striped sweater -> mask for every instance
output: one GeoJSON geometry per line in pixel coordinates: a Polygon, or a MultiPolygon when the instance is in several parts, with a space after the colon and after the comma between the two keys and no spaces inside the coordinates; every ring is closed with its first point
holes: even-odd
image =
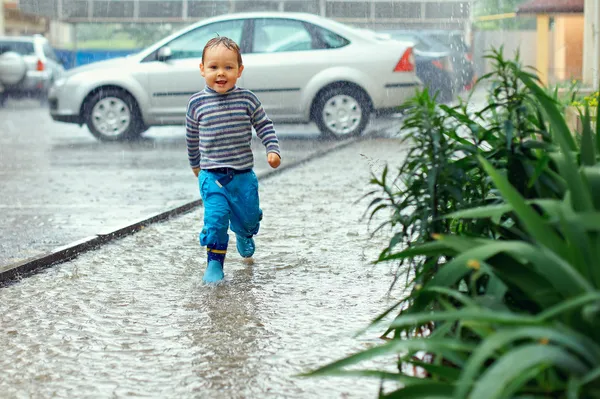
{"type": "Polygon", "coordinates": [[[226,167],[240,170],[253,168],[254,164],[253,154],[251,148],[252,126],[266,148],[267,153],[273,152],[280,155],[279,143],[272,122],[266,114],[259,100],[251,91],[236,86],[226,93],[220,94],[208,87],[192,96],[189,100],[186,117],[186,138],[189,162],[192,168],[208,169],[226,167]]]}

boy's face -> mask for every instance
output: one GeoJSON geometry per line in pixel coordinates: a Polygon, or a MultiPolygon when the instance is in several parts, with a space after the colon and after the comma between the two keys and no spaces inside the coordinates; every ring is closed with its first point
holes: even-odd
{"type": "Polygon", "coordinates": [[[204,57],[204,62],[200,64],[201,74],[205,79],[208,86],[217,92],[222,94],[233,88],[241,75],[243,70],[243,65],[238,65],[237,53],[222,45],[220,45],[206,50],[204,57]]]}

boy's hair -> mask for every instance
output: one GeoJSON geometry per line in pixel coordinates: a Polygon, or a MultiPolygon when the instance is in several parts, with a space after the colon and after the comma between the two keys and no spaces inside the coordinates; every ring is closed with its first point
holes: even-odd
{"type": "Polygon", "coordinates": [[[203,51],[202,56],[202,63],[204,63],[204,55],[207,50],[222,45],[228,49],[236,52],[237,56],[238,65],[241,66],[242,64],[241,50],[237,43],[231,39],[227,37],[221,36],[217,36],[217,37],[210,39],[206,44],[203,51]]]}

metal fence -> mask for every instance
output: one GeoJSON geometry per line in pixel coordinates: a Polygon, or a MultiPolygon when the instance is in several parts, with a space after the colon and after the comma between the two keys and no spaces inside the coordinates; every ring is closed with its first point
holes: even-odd
{"type": "Polygon", "coordinates": [[[395,25],[399,23],[413,27],[423,27],[462,28],[469,20],[473,0],[290,0],[20,0],[19,7],[23,12],[46,16],[69,23],[134,22],[154,22],[158,23],[171,22],[188,22],[226,13],[249,11],[281,11],[304,12],[318,14],[344,22],[350,22],[360,25],[381,24],[395,25]]]}

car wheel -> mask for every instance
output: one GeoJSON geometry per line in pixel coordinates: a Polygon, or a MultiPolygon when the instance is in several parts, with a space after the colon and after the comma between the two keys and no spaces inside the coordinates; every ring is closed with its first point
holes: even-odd
{"type": "Polygon", "coordinates": [[[0,55],[0,83],[1,83],[7,86],[13,86],[18,84],[24,80],[27,72],[27,66],[22,56],[18,53],[9,51],[0,55]]]}
{"type": "Polygon", "coordinates": [[[360,135],[364,130],[369,120],[371,112],[367,95],[359,88],[348,87],[330,88],[319,94],[315,105],[313,117],[322,134],[326,137],[339,139],[342,138],[360,135]]]}
{"type": "Polygon", "coordinates": [[[85,121],[91,133],[100,140],[105,141],[115,141],[132,140],[138,138],[145,129],[135,99],[123,90],[115,89],[108,89],[99,91],[86,101],[84,111],[85,121]]]}

